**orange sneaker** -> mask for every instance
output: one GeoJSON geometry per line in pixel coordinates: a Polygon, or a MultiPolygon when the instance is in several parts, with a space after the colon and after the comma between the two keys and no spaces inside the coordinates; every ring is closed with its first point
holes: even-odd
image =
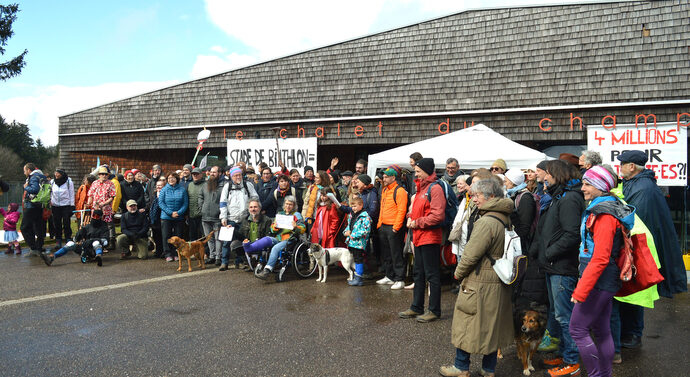
{"type": "Polygon", "coordinates": [[[547,376],[553,377],[558,376],[580,376],[580,368],[579,364],[563,364],[557,367],[547,370],[547,376]]]}
{"type": "Polygon", "coordinates": [[[548,358],[544,358],[542,362],[547,368],[551,367],[551,368],[560,366],[563,362],[563,361],[562,357],[558,356],[553,356],[548,358]]]}

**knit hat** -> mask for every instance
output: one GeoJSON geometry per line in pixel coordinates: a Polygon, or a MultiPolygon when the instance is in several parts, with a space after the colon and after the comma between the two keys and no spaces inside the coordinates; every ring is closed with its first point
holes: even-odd
{"type": "Polygon", "coordinates": [[[584,173],[583,180],[599,190],[605,193],[610,191],[613,187],[615,183],[615,179],[608,170],[601,166],[594,166],[588,170],[584,173]]]}
{"type": "Polygon", "coordinates": [[[306,172],[312,170],[310,171],[314,172],[314,168],[308,165],[307,164],[304,168],[304,174],[306,174],[306,172]]]}
{"type": "Polygon", "coordinates": [[[389,167],[383,171],[383,175],[384,174],[388,176],[393,176],[397,177],[397,171],[392,168],[389,167]]]}
{"type": "Polygon", "coordinates": [[[240,167],[235,166],[230,169],[230,177],[234,176],[234,175],[239,173],[241,176],[242,172],[242,171],[240,167]]]}
{"type": "Polygon", "coordinates": [[[358,180],[364,184],[364,185],[368,185],[371,184],[372,180],[371,177],[366,174],[362,174],[358,175],[358,180]]]}
{"type": "Polygon", "coordinates": [[[124,175],[125,179],[130,173],[132,174],[136,174],[131,170],[126,170],[128,171],[125,171],[124,175]]]}
{"type": "Polygon", "coordinates": [[[193,168],[194,167],[190,164],[185,164],[184,166],[183,164],[183,169],[187,169],[191,171],[193,168]]]}
{"type": "Polygon", "coordinates": [[[154,166],[153,164],[152,170],[162,170],[161,166],[157,164],[155,164],[154,166]]]}
{"type": "Polygon", "coordinates": [[[515,168],[509,170],[504,174],[507,179],[517,186],[523,183],[524,183],[524,173],[519,169],[515,168]]]}
{"type": "Polygon", "coordinates": [[[62,176],[66,176],[67,175],[65,170],[62,168],[59,167],[55,169],[55,172],[57,172],[61,174],[62,176]]]}
{"type": "Polygon", "coordinates": [[[505,161],[504,160],[499,158],[500,159],[495,160],[491,166],[492,167],[498,167],[503,169],[503,171],[506,171],[507,169],[507,165],[505,161]]]}
{"type": "Polygon", "coordinates": [[[433,158],[423,158],[418,161],[416,166],[417,166],[423,171],[429,175],[433,174],[435,170],[435,164],[433,158]]]}
{"type": "Polygon", "coordinates": [[[131,172],[136,175],[136,174],[140,172],[140,170],[135,168],[130,170],[132,171],[131,172]]]}
{"type": "Polygon", "coordinates": [[[536,167],[537,169],[546,170],[546,166],[548,162],[548,160],[544,160],[540,162],[536,165],[536,167]]]}
{"type": "Polygon", "coordinates": [[[397,174],[397,175],[401,175],[402,173],[402,169],[399,165],[395,164],[393,164],[388,167],[389,169],[393,169],[397,174]]]}

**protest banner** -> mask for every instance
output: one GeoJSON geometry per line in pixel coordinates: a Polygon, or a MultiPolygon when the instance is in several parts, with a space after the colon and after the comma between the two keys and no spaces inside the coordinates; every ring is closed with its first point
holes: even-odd
{"type": "Polygon", "coordinates": [[[613,127],[598,125],[587,126],[588,150],[599,152],[602,156],[603,164],[609,164],[619,173],[620,163],[616,157],[627,150],[640,150],[646,152],[648,159],[646,168],[654,170],[658,186],[687,186],[687,128],[678,126],[676,122],[668,123],[616,125],[613,127]]]}
{"type": "Polygon", "coordinates": [[[301,173],[306,164],[316,168],[317,156],[317,138],[288,138],[278,140],[280,149],[277,148],[275,139],[246,139],[238,140],[234,138],[227,139],[227,157],[228,165],[235,165],[242,160],[248,165],[256,167],[259,163],[264,162],[274,171],[279,169],[279,162],[278,155],[280,151],[280,157],[288,170],[293,169],[298,169],[301,173]]]}

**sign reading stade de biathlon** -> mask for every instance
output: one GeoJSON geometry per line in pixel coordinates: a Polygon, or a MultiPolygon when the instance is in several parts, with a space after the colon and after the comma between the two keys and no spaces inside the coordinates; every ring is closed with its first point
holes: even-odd
{"type": "Polygon", "coordinates": [[[672,123],[618,125],[606,127],[601,125],[587,126],[588,142],[588,150],[600,152],[604,164],[610,164],[617,172],[620,168],[620,162],[616,157],[626,150],[640,150],[646,152],[648,159],[646,168],[654,170],[658,186],[687,186],[687,127],[679,127],[675,122],[672,123]]]}
{"type": "MultiPolygon", "coordinates": [[[[275,139],[245,139],[239,140],[232,138],[227,140],[227,157],[228,165],[232,166],[241,161],[246,162],[248,166],[257,167],[259,163],[264,162],[270,167],[273,172],[279,169],[279,153],[275,139]]],[[[316,168],[317,156],[317,137],[311,138],[293,138],[279,139],[280,157],[288,170],[293,169],[298,169],[302,174],[304,166],[309,165],[316,168]]]]}

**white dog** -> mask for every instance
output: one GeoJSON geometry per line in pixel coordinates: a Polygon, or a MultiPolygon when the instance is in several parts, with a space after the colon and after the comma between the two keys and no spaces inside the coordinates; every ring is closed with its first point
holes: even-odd
{"type": "Polygon", "coordinates": [[[345,269],[349,274],[348,280],[353,280],[354,262],[353,257],[348,249],[340,247],[324,249],[318,243],[311,243],[308,254],[314,258],[318,266],[319,276],[316,282],[326,282],[328,266],[340,262],[345,269]]]}

